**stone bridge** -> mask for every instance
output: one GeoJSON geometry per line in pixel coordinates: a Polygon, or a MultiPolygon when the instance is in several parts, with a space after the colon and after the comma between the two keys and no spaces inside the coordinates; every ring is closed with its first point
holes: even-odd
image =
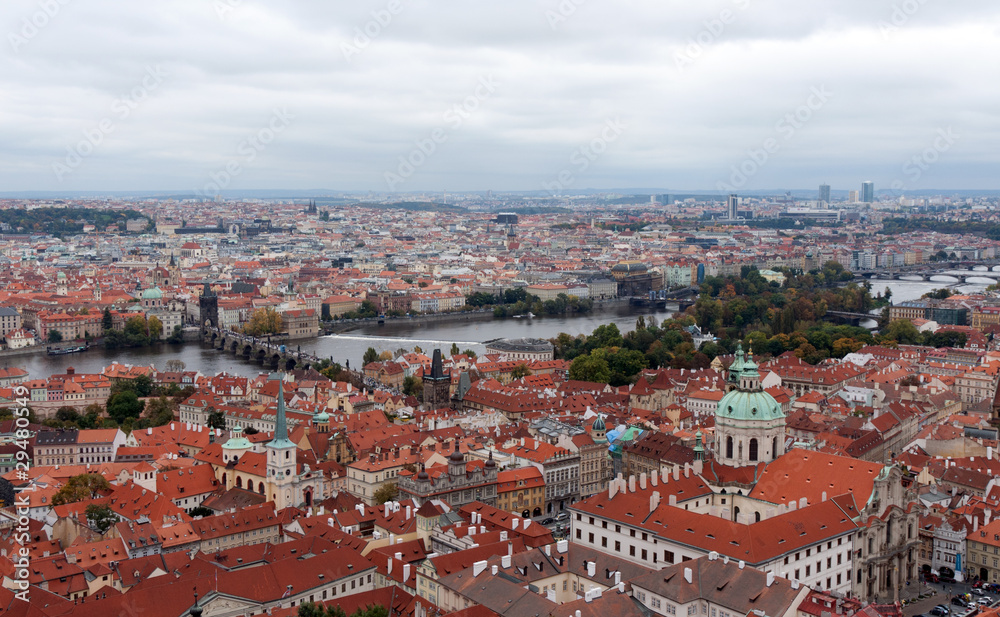
{"type": "Polygon", "coordinates": [[[266,367],[283,370],[307,369],[321,359],[301,351],[296,345],[292,344],[283,336],[261,337],[253,337],[227,330],[207,326],[202,332],[202,341],[216,349],[250,361],[255,361],[266,367]]]}

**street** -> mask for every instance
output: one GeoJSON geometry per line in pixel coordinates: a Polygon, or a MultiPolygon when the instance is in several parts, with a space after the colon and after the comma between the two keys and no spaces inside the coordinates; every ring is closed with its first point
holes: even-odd
{"type": "MultiPolygon", "coordinates": [[[[961,583],[927,583],[926,582],[912,583],[908,588],[918,584],[920,593],[937,592],[928,598],[903,606],[903,612],[906,617],[913,617],[917,615],[929,615],[932,608],[938,605],[947,606],[950,612],[946,617],[961,617],[967,614],[977,614],[978,610],[970,610],[960,606],[953,605],[950,599],[956,595],[971,593],[972,589],[971,584],[961,583]]],[[[980,605],[981,608],[994,607],[1000,603],[1000,594],[986,592],[986,597],[990,598],[990,603],[986,605],[980,605]]],[[[973,594],[972,601],[977,602],[980,596],[973,594]]]]}

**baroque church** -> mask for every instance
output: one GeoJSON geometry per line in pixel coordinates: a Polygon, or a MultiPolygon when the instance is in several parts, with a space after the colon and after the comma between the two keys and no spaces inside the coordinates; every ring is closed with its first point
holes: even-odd
{"type": "Polygon", "coordinates": [[[264,446],[265,453],[255,452],[253,445],[243,434],[241,427],[234,427],[230,439],[221,446],[221,456],[212,462],[216,477],[225,489],[241,489],[255,492],[274,502],[277,510],[292,506],[310,507],[316,502],[326,498],[322,472],[310,469],[307,464],[298,465],[296,446],[288,437],[283,389],[283,375],[273,374],[271,378],[279,381],[274,438],[264,446]]]}

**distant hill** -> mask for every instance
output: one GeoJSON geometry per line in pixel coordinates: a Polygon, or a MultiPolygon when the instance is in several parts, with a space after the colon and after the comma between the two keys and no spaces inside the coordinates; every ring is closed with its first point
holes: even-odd
{"type": "Polygon", "coordinates": [[[145,219],[147,229],[153,225],[153,221],[148,217],[134,210],[110,210],[64,207],[42,207],[31,209],[16,208],[0,210],[0,223],[4,230],[16,233],[34,233],[61,236],[82,233],[84,225],[94,225],[98,231],[105,231],[109,226],[118,225],[118,233],[126,233],[126,222],[131,219],[145,219]]]}

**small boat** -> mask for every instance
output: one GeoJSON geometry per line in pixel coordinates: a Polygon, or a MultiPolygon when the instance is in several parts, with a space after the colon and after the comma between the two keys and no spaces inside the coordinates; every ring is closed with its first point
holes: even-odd
{"type": "Polygon", "coordinates": [[[80,345],[71,347],[47,347],[47,351],[48,355],[62,355],[81,352],[85,351],[89,349],[89,344],[80,345]]]}
{"type": "Polygon", "coordinates": [[[386,314],[379,314],[378,317],[378,324],[380,325],[384,325],[386,316],[384,315],[386,314]]]}
{"type": "Polygon", "coordinates": [[[512,316],[515,318],[533,318],[535,315],[533,313],[529,312],[525,314],[516,315],[512,316]]]}

